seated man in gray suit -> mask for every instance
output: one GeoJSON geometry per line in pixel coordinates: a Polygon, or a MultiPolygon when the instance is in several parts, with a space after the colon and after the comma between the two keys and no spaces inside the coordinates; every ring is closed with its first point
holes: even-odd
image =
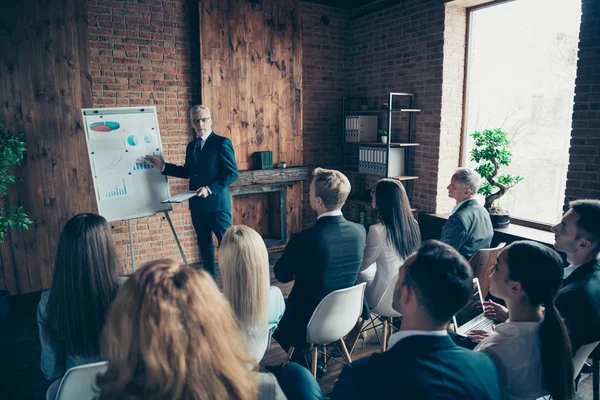
{"type": "MultiPolygon", "coordinates": [[[[332,398],[336,400],[369,399],[428,399],[495,400],[500,398],[497,372],[491,359],[486,355],[458,347],[447,334],[447,326],[453,315],[465,305],[473,293],[472,273],[469,264],[451,247],[437,241],[425,241],[416,253],[410,256],[399,269],[398,281],[395,287],[392,304],[393,308],[404,315],[400,331],[391,336],[387,351],[357,360],[344,367],[334,388],[332,398]]],[[[318,384],[307,370],[294,363],[290,363],[281,371],[280,384],[288,399],[324,399],[318,384]]]]}
{"type": "Polygon", "coordinates": [[[478,173],[471,169],[465,168],[458,168],[455,172],[448,187],[448,196],[457,202],[449,219],[442,229],[440,241],[449,244],[468,260],[478,250],[490,247],[493,235],[493,229],[489,214],[485,208],[476,201],[475,197],[480,185],[481,179],[478,173]]]}

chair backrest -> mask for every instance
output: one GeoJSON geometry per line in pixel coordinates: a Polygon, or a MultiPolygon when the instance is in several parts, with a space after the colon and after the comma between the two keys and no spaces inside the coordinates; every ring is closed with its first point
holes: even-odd
{"type": "Polygon", "coordinates": [[[600,340],[592,343],[581,346],[577,351],[573,358],[574,374],[574,379],[575,379],[583,367],[584,364],[596,347],[600,342],[600,340]]]}
{"type": "Polygon", "coordinates": [[[98,374],[104,373],[107,370],[108,362],[100,362],[73,367],[67,371],[61,382],[56,396],[56,400],[94,400],[98,395],[98,390],[95,382],[98,374]]]}
{"type": "Polygon", "coordinates": [[[386,288],[381,298],[375,307],[370,311],[383,317],[399,317],[402,315],[392,308],[394,290],[397,282],[399,278],[399,272],[392,279],[386,288]]]}
{"type": "Polygon", "coordinates": [[[481,290],[481,294],[484,300],[489,291],[489,280],[490,270],[495,263],[498,256],[502,249],[503,249],[507,243],[503,242],[494,248],[484,249],[478,250],[471,258],[468,263],[472,266],[473,275],[479,279],[481,290]]]}
{"type": "Polygon", "coordinates": [[[364,292],[366,283],[361,284],[348,288],[335,291],[327,295],[319,304],[316,308],[307,326],[306,342],[314,344],[329,344],[341,339],[350,332],[357,322],[362,312],[364,292]]]}

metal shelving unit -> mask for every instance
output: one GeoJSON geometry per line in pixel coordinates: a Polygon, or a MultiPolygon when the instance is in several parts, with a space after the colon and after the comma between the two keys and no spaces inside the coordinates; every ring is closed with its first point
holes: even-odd
{"type": "MultiPolygon", "coordinates": [[[[387,116],[387,123],[388,139],[387,143],[373,142],[348,142],[345,133],[343,129],[341,152],[341,165],[343,173],[359,175],[358,193],[364,193],[365,187],[365,179],[369,174],[357,171],[357,165],[347,165],[346,155],[347,149],[351,146],[358,147],[362,145],[374,147],[382,147],[386,149],[386,177],[402,180],[410,200],[412,196],[412,186],[411,182],[419,177],[412,174],[412,149],[420,144],[414,142],[414,115],[422,111],[415,107],[415,95],[410,93],[390,92],[388,98],[388,109],[348,110],[353,102],[363,102],[368,99],[364,97],[342,97],[343,113],[342,126],[345,126],[346,116],[357,115],[378,115],[378,129],[384,128],[383,116],[387,116]],[[390,148],[404,148],[404,174],[400,176],[390,176],[390,148]],[[405,140],[399,141],[393,141],[393,116],[397,113],[407,113],[407,132],[405,140]],[[403,103],[401,107],[394,107],[395,103],[403,103]]],[[[359,206],[359,214],[365,212],[365,208],[370,207],[370,203],[364,199],[351,197],[349,201],[359,206]]]]}

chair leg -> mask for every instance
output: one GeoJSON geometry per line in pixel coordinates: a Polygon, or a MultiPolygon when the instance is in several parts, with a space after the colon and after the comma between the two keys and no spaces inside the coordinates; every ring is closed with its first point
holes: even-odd
{"type": "Polygon", "coordinates": [[[388,320],[387,318],[384,320],[382,334],[383,338],[383,342],[382,347],[383,347],[383,351],[384,353],[387,349],[387,345],[388,327],[388,320]]]}
{"type": "Polygon", "coordinates": [[[284,364],[283,362],[282,367],[289,363],[294,352],[295,348],[294,346],[290,346],[290,347],[288,350],[286,358],[284,361],[284,364]]]}
{"type": "Polygon", "coordinates": [[[317,378],[317,364],[318,350],[317,345],[313,345],[312,354],[312,366],[311,370],[312,374],[315,379],[317,378]]]}
{"type": "Polygon", "coordinates": [[[592,390],[593,394],[593,400],[600,400],[599,386],[600,376],[600,359],[593,359],[592,364],[592,372],[593,386],[592,390]]]}
{"type": "Polygon", "coordinates": [[[323,352],[324,364],[328,363],[327,362],[327,354],[326,345],[323,345],[323,352]]]}
{"type": "Polygon", "coordinates": [[[349,353],[343,339],[341,339],[339,340],[340,344],[341,348],[342,348],[344,357],[348,363],[351,363],[352,361],[349,353]]]}

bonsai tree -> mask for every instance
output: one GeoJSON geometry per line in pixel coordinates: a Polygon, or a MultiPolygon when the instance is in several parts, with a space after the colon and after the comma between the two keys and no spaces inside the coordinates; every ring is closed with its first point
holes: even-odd
{"type": "Polygon", "coordinates": [[[10,170],[11,166],[19,166],[23,158],[23,154],[26,148],[23,134],[15,134],[11,128],[6,133],[2,124],[0,124],[0,196],[3,200],[3,205],[0,211],[0,243],[3,242],[9,228],[19,230],[28,230],[28,224],[33,223],[23,211],[22,207],[17,205],[9,206],[6,194],[8,189],[8,185],[16,182],[16,178],[12,174],[10,170]]]}
{"type": "Polygon", "coordinates": [[[473,132],[470,136],[475,140],[475,147],[471,151],[471,160],[481,164],[475,169],[485,181],[477,192],[485,196],[485,202],[484,206],[490,214],[507,214],[507,212],[498,207],[494,204],[499,199],[512,187],[525,178],[517,175],[504,174],[498,175],[499,166],[509,166],[512,160],[512,155],[508,148],[509,142],[506,132],[499,128],[490,130],[487,129],[481,132],[477,131],[473,132]]]}

